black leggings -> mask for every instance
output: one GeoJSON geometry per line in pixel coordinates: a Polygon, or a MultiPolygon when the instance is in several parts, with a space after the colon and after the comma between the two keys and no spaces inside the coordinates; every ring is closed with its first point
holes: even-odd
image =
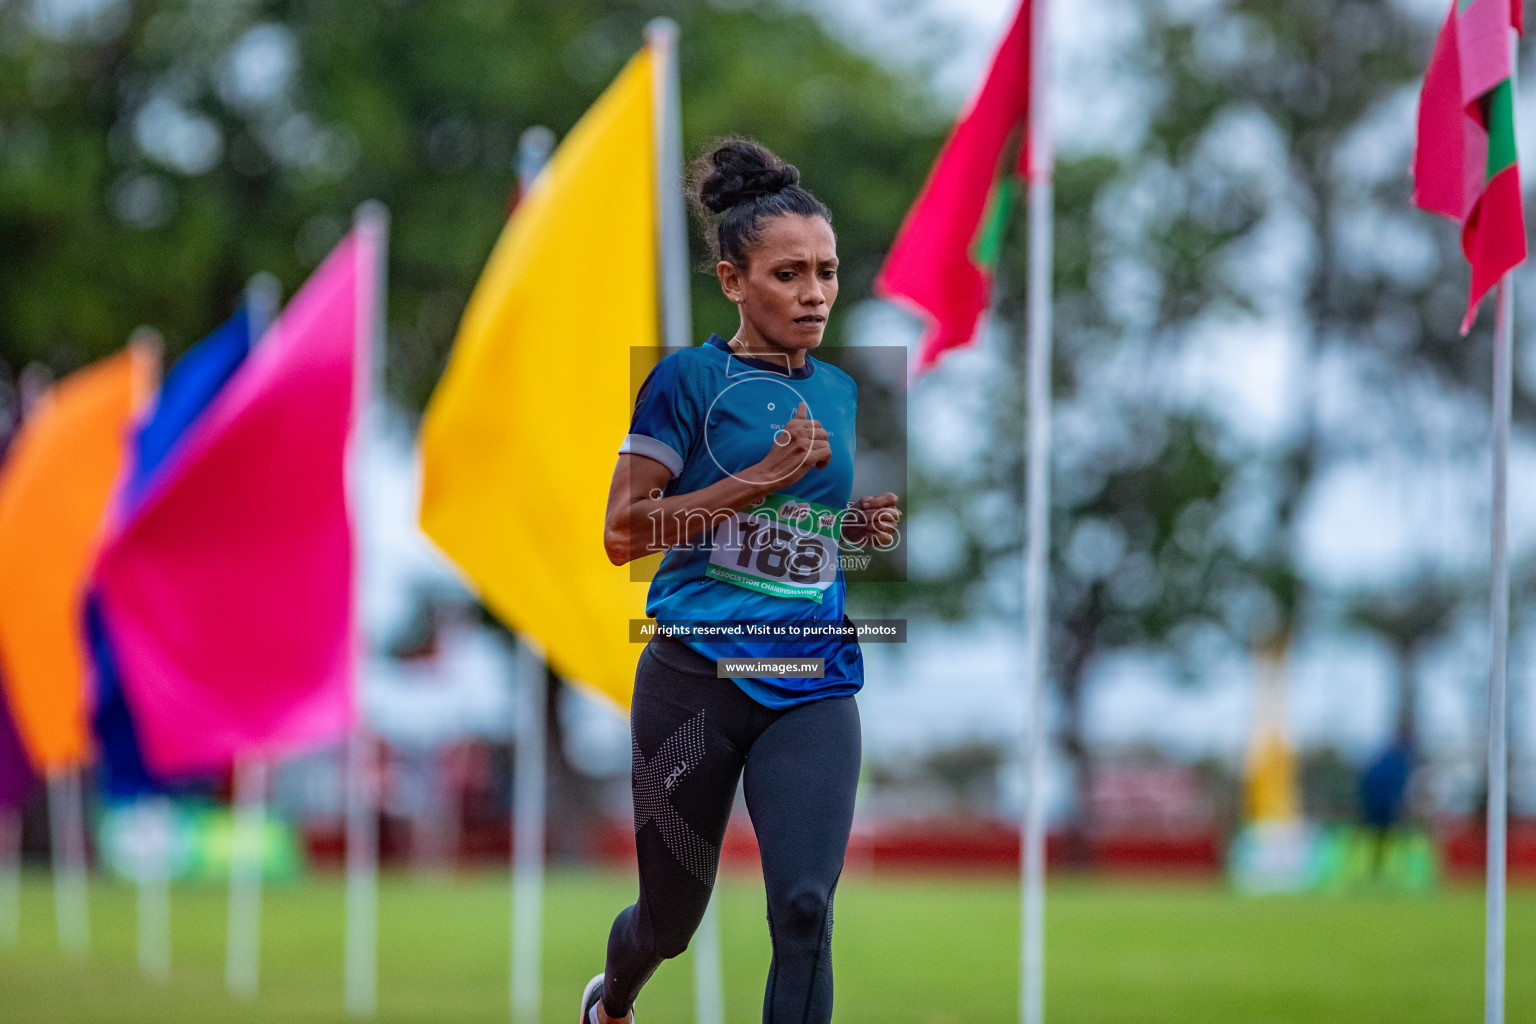
{"type": "Polygon", "coordinates": [[[609,938],[603,1000],[608,1016],[623,1017],[659,963],[682,953],[706,910],[738,781],[744,770],[746,800],[760,848],[773,953],[764,1004],[764,1024],[827,1024],[832,1010],[831,934],[833,898],[851,828],[861,744],[857,707],[852,696],[824,699],[779,712],[756,703],[730,681],[715,678],[714,664],[676,640],[656,640],[641,654],[632,702],[633,786],[640,893],[638,902],[618,914],[609,938]]]}

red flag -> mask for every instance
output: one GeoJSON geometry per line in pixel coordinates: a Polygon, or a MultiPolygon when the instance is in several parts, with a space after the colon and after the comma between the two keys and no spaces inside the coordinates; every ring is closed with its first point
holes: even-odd
{"type": "Polygon", "coordinates": [[[1422,87],[1414,168],[1414,204],[1463,223],[1462,249],[1472,268],[1471,293],[1461,333],[1470,331],[1480,300],[1508,271],[1523,261],[1527,252],[1516,155],[1509,29],[1522,29],[1522,0],[1454,0],[1440,34],[1422,87]]]}
{"type": "Polygon", "coordinates": [[[345,480],[359,358],[358,338],[374,305],[376,264],[383,257],[376,234],[360,224],[318,268],[207,409],[144,497],[115,525],[97,563],[96,586],[150,770],[167,779],[228,766],[238,755],[273,755],[337,739],[352,725],[356,649],[353,521],[345,480]]]}
{"type": "Polygon", "coordinates": [[[944,145],[917,200],[909,212],[875,283],[878,293],[912,307],[931,322],[918,351],[917,370],[929,370],[944,351],[971,343],[988,302],[1002,231],[1011,207],[1016,178],[1025,176],[1030,165],[1027,123],[1030,103],[1030,31],[1032,2],[1023,0],[1010,27],[997,49],[985,80],[944,145]],[[1022,129],[1023,135],[1013,168],[1003,166],[1011,138],[1022,129]]]}

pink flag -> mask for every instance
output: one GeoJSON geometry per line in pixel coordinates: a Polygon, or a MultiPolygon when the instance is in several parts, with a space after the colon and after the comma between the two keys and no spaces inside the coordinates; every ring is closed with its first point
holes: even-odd
{"type": "Polygon", "coordinates": [[[360,310],[372,310],[379,253],[376,238],[364,230],[346,238],[317,270],[207,410],[183,449],[167,460],[162,477],[111,533],[98,562],[96,582],[118,651],[125,692],[140,729],[147,765],[165,778],[228,766],[237,755],[264,755],[337,739],[352,725],[355,658],[353,527],[344,477],[358,368],[360,310]]]}
{"type": "Polygon", "coordinates": [[[1480,301],[1510,270],[1525,260],[1527,249],[1517,154],[1510,32],[1523,29],[1523,0],[1453,0],[1442,28],[1421,91],[1414,169],[1414,204],[1462,223],[1462,249],[1471,266],[1471,291],[1461,333],[1471,330],[1480,301]]]}

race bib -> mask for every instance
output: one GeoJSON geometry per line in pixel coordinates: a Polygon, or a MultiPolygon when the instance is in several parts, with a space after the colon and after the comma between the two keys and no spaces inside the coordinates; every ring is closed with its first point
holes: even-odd
{"type": "Polygon", "coordinates": [[[822,602],[824,592],[837,578],[840,511],[780,493],[718,525],[713,535],[713,551],[705,573],[707,577],[766,594],[822,602]]]}

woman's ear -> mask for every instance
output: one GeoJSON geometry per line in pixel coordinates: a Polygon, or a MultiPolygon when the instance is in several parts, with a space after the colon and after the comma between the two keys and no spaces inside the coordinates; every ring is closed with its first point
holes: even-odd
{"type": "Polygon", "coordinates": [[[740,269],[733,262],[722,260],[717,263],[716,272],[723,292],[727,299],[734,303],[738,304],[743,301],[742,274],[740,269]]]}

